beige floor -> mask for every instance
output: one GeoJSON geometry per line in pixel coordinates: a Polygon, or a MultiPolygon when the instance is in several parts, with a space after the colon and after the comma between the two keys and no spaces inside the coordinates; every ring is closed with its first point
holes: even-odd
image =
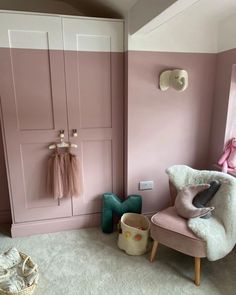
{"type": "Polygon", "coordinates": [[[200,294],[215,295],[219,294],[230,295],[236,294],[236,251],[232,251],[227,257],[216,262],[210,262],[204,259],[202,265],[202,281],[200,287],[196,287],[192,282],[193,274],[193,258],[184,255],[171,250],[163,246],[158,249],[158,256],[156,261],[152,264],[147,260],[147,255],[134,257],[126,255],[116,247],[117,234],[108,235],[102,234],[100,230],[95,228],[62,232],[58,233],[39,235],[23,238],[12,239],[6,236],[6,231],[3,227],[0,234],[0,251],[2,252],[12,246],[16,247],[23,252],[30,254],[39,265],[40,274],[40,278],[38,287],[34,294],[41,295],[132,295],[183,294],[200,294]]]}

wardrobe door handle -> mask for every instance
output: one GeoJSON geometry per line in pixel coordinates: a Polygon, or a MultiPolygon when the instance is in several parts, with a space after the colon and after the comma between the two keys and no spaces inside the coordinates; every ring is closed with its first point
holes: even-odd
{"type": "Polygon", "coordinates": [[[64,132],[66,131],[63,130],[58,131],[60,132],[59,135],[60,138],[63,139],[65,135],[64,132]]]}
{"type": "Polygon", "coordinates": [[[73,137],[77,137],[78,135],[77,129],[72,129],[72,135],[73,137]]]}

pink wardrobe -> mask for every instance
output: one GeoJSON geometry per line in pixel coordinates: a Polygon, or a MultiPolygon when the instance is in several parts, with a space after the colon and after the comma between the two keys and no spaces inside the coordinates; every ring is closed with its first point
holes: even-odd
{"type": "Polygon", "coordinates": [[[0,87],[2,128],[12,217],[12,236],[18,236],[99,225],[100,219],[102,193],[112,191],[119,194],[123,194],[123,21],[115,20],[29,13],[0,11],[0,87]],[[80,162],[80,179],[84,189],[80,197],[64,198],[59,202],[46,192],[46,183],[47,161],[51,152],[48,148],[49,144],[58,141],[60,129],[65,131],[65,140],[78,144],[78,148],[72,151],[78,155],[80,162]],[[77,129],[78,137],[73,136],[73,129],[77,129]]]}

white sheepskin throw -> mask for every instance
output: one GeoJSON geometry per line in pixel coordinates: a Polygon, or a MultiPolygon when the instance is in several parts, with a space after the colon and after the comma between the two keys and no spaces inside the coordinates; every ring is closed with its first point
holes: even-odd
{"type": "Polygon", "coordinates": [[[177,165],[169,167],[166,171],[172,184],[179,190],[188,185],[204,184],[209,183],[214,180],[218,180],[221,184],[219,189],[208,205],[216,208],[212,211],[212,215],[209,219],[205,219],[198,217],[189,219],[187,223],[188,227],[199,237],[206,241],[207,249],[207,257],[210,261],[214,261],[224,257],[231,251],[236,243],[236,179],[229,175],[221,172],[201,170],[196,170],[184,165],[177,165]]]}

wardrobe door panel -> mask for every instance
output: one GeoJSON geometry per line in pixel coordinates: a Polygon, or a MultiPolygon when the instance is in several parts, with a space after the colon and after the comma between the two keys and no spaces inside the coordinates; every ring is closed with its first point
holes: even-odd
{"type": "Polygon", "coordinates": [[[111,82],[110,80],[111,74],[110,70],[111,60],[110,54],[93,53],[85,52],[79,52],[77,56],[78,66],[79,83],[78,86],[80,90],[81,112],[81,128],[111,128],[112,125],[111,120],[111,82]],[[92,65],[94,66],[87,66],[92,65]]]}
{"type": "Polygon", "coordinates": [[[48,50],[40,50],[18,49],[11,49],[11,60],[14,83],[18,120],[20,130],[52,130],[54,126],[53,101],[52,92],[50,66],[50,56],[48,50]]]}
{"type": "MultiPolygon", "coordinates": [[[[98,140],[96,141],[85,141],[81,144],[81,148],[83,157],[83,172],[84,190],[84,194],[80,197],[83,198],[83,203],[88,205],[89,207],[91,206],[90,210],[101,210],[101,196],[104,192],[104,191],[108,192],[112,191],[112,149],[111,140],[98,140]]],[[[77,201],[75,198],[75,202],[77,201]]]]}
{"type": "Polygon", "coordinates": [[[30,143],[25,143],[20,145],[22,158],[22,166],[24,177],[24,189],[26,206],[28,209],[44,207],[49,207],[55,206],[55,202],[47,192],[47,188],[46,179],[45,175],[47,175],[47,167],[48,153],[45,153],[45,144],[40,143],[28,144],[30,143]]]}
{"type": "Polygon", "coordinates": [[[80,160],[80,179],[83,186],[83,193],[78,197],[73,197],[73,214],[75,215],[96,213],[101,212],[102,198],[103,193],[109,191],[123,195],[123,40],[123,23],[119,21],[110,21],[100,20],[63,18],[63,22],[65,57],[68,108],[69,134],[71,141],[78,143],[78,149],[74,151],[78,156],[80,160]],[[72,129],[77,129],[78,133],[77,137],[72,137],[72,129]]]}
{"type": "Polygon", "coordinates": [[[54,141],[58,141],[59,129],[65,129],[65,138],[68,138],[67,127],[66,99],[65,86],[63,46],[62,39],[61,21],[59,17],[17,14],[0,15],[0,30],[1,34],[0,43],[0,69],[1,73],[0,90],[8,168],[10,193],[12,198],[14,222],[21,222],[71,216],[71,200],[63,199],[60,203],[46,192],[47,160],[51,153],[48,149],[49,144],[54,141]]]}

